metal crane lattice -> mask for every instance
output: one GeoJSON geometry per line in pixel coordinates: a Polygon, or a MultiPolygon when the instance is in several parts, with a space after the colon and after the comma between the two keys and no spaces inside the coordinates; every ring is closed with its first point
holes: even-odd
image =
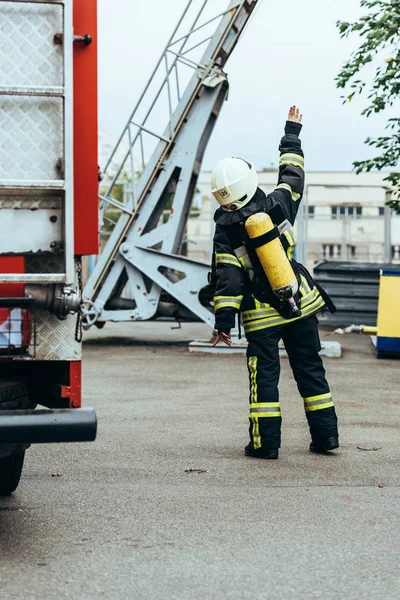
{"type": "Polygon", "coordinates": [[[180,319],[197,318],[212,326],[213,316],[209,309],[199,302],[199,290],[206,284],[209,266],[182,256],[182,246],[187,222],[205,149],[228,91],[228,83],[223,68],[234,48],[258,0],[232,0],[226,10],[216,11],[220,0],[190,0],[176,26],[105,167],[107,189],[100,196],[103,249],[84,290],[84,321],[86,326],[107,321],[146,320],[164,316],[180,319]],[[124,197],[117,198],[122,184],[124,197]]]}

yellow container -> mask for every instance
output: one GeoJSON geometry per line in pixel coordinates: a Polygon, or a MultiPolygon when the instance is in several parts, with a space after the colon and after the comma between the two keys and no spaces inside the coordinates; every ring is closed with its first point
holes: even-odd
{"type": "Polygon", "coordinates": [[[378,353],[384,353],[386,352],[400,354],[400,315],[399,310],[400,286],[400,272],[388,270],[381,271],[379,294],[377,331],[377,347],[378,353]]]}
{"type": "MultiPolygon", "coordinates": [[[[256,249],[255,250],[272,289],[278,297],[282,296],[281,292],[290,287],[294,296],[298,290],[298,283],[294,272],[279,238],[278,237],[256,249]]],[[[255,213],[248,218],[245,223],[245,227],[248,234],[251,239],[258,237],[272,230],[274,227],[273,223],[269,215],[265,213],[255,213]]]]}

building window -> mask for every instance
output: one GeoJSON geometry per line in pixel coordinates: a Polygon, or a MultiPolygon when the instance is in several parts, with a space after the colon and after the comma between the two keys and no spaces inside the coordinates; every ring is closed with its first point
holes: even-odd
{"type": "MultiPolygon", "coordinates": [[[[385,212],[385,207],[383,206],[379,206],[379,216],[384,216],[385,212]]],[[[400,216],[400,209],[393,209],[392,212],[392,216],[400,216]]]]}
{"type": "Polygon", "coordinates": [[[336,219],[345,217],[349,217],[353,219],[361,218],[362,214],[362,207],[358,206],[331,206],[331,218],[336,219]]]}
{"type": "Polygon", "coordinates": [[[315,207],[313,206],[308,205],[308,218],[314,218],[315,214],[315,207]]]}
{"type": "Polygon", "coordinates": [[[392,260],[400,260],[400,245],[393,245],[392,248],[392,260]]]}
{"type": "Polygon", "coordinates": [[[357,254],[357,247],[353,245],[348,245],[348,254],[349,258],[356,258],[357,254]]]}
{"type": "Polygon", "coordinates": [[[323,257],[327,259],[330,258],[340,258],[341,256],[341,245],[333,244],[323,244],[322,247],[323,257]]]}
{"type": "MultiPolygon", "coordinates": [[[[343,257],[342,245],[338,244],[323,244],[322,249],[323,257],[327,259],[342,259],[343,257]]],[[[357,257],[357,247],[353,245],[347,245],[348,259],[353,259],[357,257]]]]}

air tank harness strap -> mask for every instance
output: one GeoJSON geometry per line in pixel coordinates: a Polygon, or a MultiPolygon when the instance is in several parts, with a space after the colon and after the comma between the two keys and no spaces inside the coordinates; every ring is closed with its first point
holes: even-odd
{"type": "Polygon", "coordinates": [[[273,229],[265,233],[260,236],[254,238],[250,238],[247,234],[246,236],[246,240],[245,242],[246,246],[252,250],[254,250],[270,242],[275,239],[280,237],[280,233],[278,227],[275,226],[273,229]]]}
{"type": "Polygon", "coordinates": [[[217,281],[216,262],[216,258],[215,245],[213,245],[212,256],[211,268],[211,272],[208,273],[208,283],[209,285],[213,285],[215,286],[217,281]]]}
{"type": "Polygon", "coordinates": [[[243,220],[240,224],[240,230],[241,238],[247,250],[254,274],[254,278],[250,279],[248,271],[244,270],[244,275],[247,287],[258,301],[269,304],[279,312],[280,308],[280,302],[273,292],[266,275],[262,267],[257,254],[256,249],[261,246],[279,237],[279,230],[276,226],[267,233],[251,239],[246,230],[245,223],[243,220]]]}

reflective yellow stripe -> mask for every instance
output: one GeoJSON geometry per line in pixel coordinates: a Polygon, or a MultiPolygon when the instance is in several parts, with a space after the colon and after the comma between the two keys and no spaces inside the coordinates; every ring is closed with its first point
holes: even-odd
{"type": "Polygon", "coordinates": [[[276,189],[284,189],[292,193],[292,189],[290,185],[285,183],[280,183],[277,187],[276,189]]]}
{"type": "Polygon", "coordinates": [[[284,232],[284,234],[288,241],[291,246],[297,245],[296,244],[294,230],[293,226],[292,228],[291,226],[289,229],[284,232]]]}
{"type": "MultiPolygon", "coordinates": [[[[248,364],[250,376],[250,407],[256,405],[257,405],[257,367],[258,357],[254,356],[248,358],[248,364]]],[[[261,448],[261,439],[259,431],[259,427],[258,416],[251,416],[250,419],[252,423],[253,448],[261,448]]]]}
{"type": "Polygon", "coordinates": [[[276,189],[284,189],[290,192],[292,200],[294,201],[298,201],[300,199],[301,195],[293,191],[290,185],[285,183],[282,183],[278,185],[276,189]]]}
{"type": "MultiPolygon", "coordinates": [[[[248,333],[262,329],[283,324],[288,322],[288,320],[279,315],[279,317],[273,319],[269,318],[263,319],[259,319],[251,323],[244,323],[244,328],[246,333],[248,333]]],[[[294,322],[294,319],[290,320],[294,322]]]]}
{"type": "Polygon", "coordinates": [[[289,244],[289,247],[293,245],[293,242],[289,231],[286,231],[284,234],[289,244]]]}
{"type": "Polygon", "coordinates": [[[316,301],[316,300],[319,296],[319,293],[317,289],[315,289],[309,294],[308,294],[301,299],[300,307],[302,311],[308,308],[310,304],[311,304],[316,301]]]}
{"type": "MultiPolygon", "coordinates": [[[[282,317],[277,310],[254,299],[256,309],[243,311],[242,316],[243,322],[244,324],[259,319],[279,319],[283,322],[288,321],[282,317]]],[[[308,288],[308,292],[305,288],[302,288],[301,309],[307,309],[310,304],[315,301],[319,294],[317,288],[310,289],[304,279],[305,286],[306,284],[308,288]]]]}
{"type": "Polygon", "coordinates": [[[280,402],[273,402],[269,403],[262,403],[250,404],[250,409],[249,418],[272,417],[280,417],[281,415],[280,406],[280,402]]]}
{"type": "Polygon", "coordinates": [[[334,406],[334,404],[332,400],[329,400],[331,401],[325,403],[314,405],[303,405],[305,406],[305,410],[306,412],[310,412],[324,409],[329,408],[334,406]]]}
{"type": "Polygon", "coordinates": [[[240,264],[238,260],[235,255],[221,253],[217,253],[216,256],[216,264],[222,264],[231,265],[235,266],[240,267],[240,264]]]}
{"type": "Polygon", "coordinates": [[[288,161],[292,164],[298,163],[300,167],[301,166],[304,167],[304,157],[298,154],[292,153],[285,153],[280,156],[280,163],[288,161]]]}
{"type": "Polygon", "coordinates": [[[272,417],[281,416],[280,406],[280,402],[272,402],[270,403],[256,403],[250,404],[250,418],[255,417],[272,417]]]}
{"type": "Polygon", "coordinates": [[[253,267],[250,259],[248,255],[246,253],[246,255],[242,257],[242,258],[244,265],[245,269],[250,270],[252,270],[253,267]]]}
{"type": "Polygon", "coordinates": [[[304,402],[307,403],[313,402],[315,401],[327,399],[332,397],[332,396],[331,392],[327,392],[329,393],[326,393],[310,397],[308,397],[304,398],[304,402]]]}
{"type": "MultiPolygon", "coordinates": [[[[267,309],[271,308],[270,305],[259,301],[258,299],[254,297],[255,308],[258,310],[260,309],[267,308],[267,309]]],[[[246,311],[247,313],[251,311],[246,311]]]]}
{"type": "Polygon", "coordinates": [[[256,382],[258,356],[252,356],[254,357],[249,357],[248,362],[249,369],[250,373],[250,406],[251,406],[257,403],[257,380],[256,382]]]}
{"type": "Polygon", "coordinates": [[[253,447],[256,448],[260,448],[261,446],[261,438],[259,430],[259,423],[258,418],[254,418],[256,419],[253,419],[254,425],[253,443],[253,447]]]}
{"type": "Polygon", "coordinates": [[[286,232],[285,230],[284,235],[289,245],[289,246],[286,251],[289,260],[292,260],[294,253],[294,249],[296,244],[295,239],[294,231],[293,227],[290,227],[286,232]]]}
{"type": "Polygon", "coordinates": [[[274,308],[264,309],[260,306],[259,310],[254,310],[244,311],[242,314],[243,322],[248,322],[246,321],[254,320],[260,318],[266,318],[269,316],[279,316],[279,314],[274,308]]]}
{"type": "Polygon", "coordinates": [[[318,292],[317,288],[315,287],[312,288],[312,289],[308,286],[306,282],[304,282],[304,287],[306,291],[306,294],[302,300],[303,301],[309,298],[313,293],[318,292]]]}
{"type": "Polygon", "coordinates": [[[304,307],[302,307],[302,314],[303,316],[307,316],[314,312],[325,305],[325,303],[321,296],[317,295],[317,297],[304,307]]]}
{"type": "Polygon", "coordinates": [[[235,297],[221,296],[215,296],[214,298],[215,310],[220,310],[218,309],[230,307],[231,308],[240,309],[242,300],[243,300],[243,295],[235,297]]]}
{"type": "Polygon", "coordinates": [[[306,294],[301,300],[300,307],[301,309],[305,308],[318,297],[319,293],[317,289],[316,288],[310,292],[306,293],[306,294]]]}
{"type": "Polygon", "coordinates": [[[219,310],[225,308],[233,308],[237,310],[239,310],[241,305],[241,303],[231,302],[220,302],[217,304],[215,304],[215,310],[219,310]]]}
{"type": "Polygon", "coordinates": [[[302,274],[301,277],[302,284],[304,287],[307,293],[311,292],[311,289],[308,282],[304,276],[302,274]]]}
{"type": "Polygon", "coordinates": [[[304,311],[302,307],[302,316],[291,319],[285,319],[279,315],[279,317],[275,318],[269,318],[259,319],[253,322],[249,323],[244,323],[244,328],[246,333],[250,333],[256,331],[266,328],[270,328],[270,327],[293,322],[305,317],[309,316],[324,306],[325,303],[321,296],[317,296],[317,298],[311,301],[310,306],[309,304],[304,311]]]}
{"type": "Polygon", "coordinates": [[[291,165],[297,167],[298,167],[304,171],[304,164],[303,164],[292,159],[288,160],[280,160],[279,165],[279,167],[286,165],[291,165]]]}
{"type": "Polygon", "coordinates": [[[245,270],[248,272],[252,271],[253,268],[250,260],[248,256],[248,255],[244,256],[238,258],[240,264],[243,268],[245,270]]]}
{"type": "Polygon", "coordinates": [[[241,266],[247,273],[251,281],[254,277],[254,272],[252,264],[245,245],[244,245],[234,250],[237,257],[241,266]]]}

